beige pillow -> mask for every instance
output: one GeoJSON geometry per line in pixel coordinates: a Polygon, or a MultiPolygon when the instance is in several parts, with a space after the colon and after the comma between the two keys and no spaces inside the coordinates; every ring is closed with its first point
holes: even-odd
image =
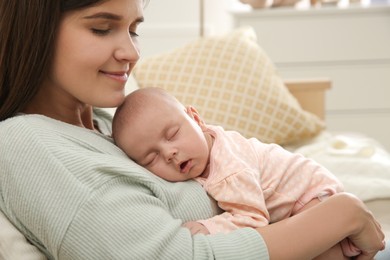
{"type": "Polygon", "coordinates": [[[244,27],[222,36],[207,37],[195,41],[183,47],[164,54],[146,58],[137,65],[133,73],[140,88],[154,86],[164,88],[174,95],[185,105],[192,105],[197,108],[207,123],[220,125],[229,130],[235,130],[247,137],[255,137],[266,143],[272,143],[285,144],[313,136],[323,129],[324,124],[318,117],[302,109],[295,98],[291,95],[278,75],[274,65],[257,43],[255,32],[251,27],[244,27]]]}

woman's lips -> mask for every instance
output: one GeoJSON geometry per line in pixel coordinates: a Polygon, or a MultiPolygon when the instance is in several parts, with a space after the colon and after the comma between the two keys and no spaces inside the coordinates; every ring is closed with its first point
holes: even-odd
{"type": "Polygon", "coordinates": [[[127,81],[128,80],[128,76],[126,72],[111,72],[101,71],[101,73],[102,73],[108,77],[118,81],[122,82],[122,83],[127,81]]]}

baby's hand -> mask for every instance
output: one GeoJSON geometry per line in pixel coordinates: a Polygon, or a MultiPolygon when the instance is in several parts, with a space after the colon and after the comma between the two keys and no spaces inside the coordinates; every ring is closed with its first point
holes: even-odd
{"type": "Polygon", "coordinates": [[[183,224],[183,227],[185,227],[189,229],[192,235],[199,234],[209,234],[209,232],[208,230],[205,226],[198,222],[194,221],[190,221],[183,224]]]}

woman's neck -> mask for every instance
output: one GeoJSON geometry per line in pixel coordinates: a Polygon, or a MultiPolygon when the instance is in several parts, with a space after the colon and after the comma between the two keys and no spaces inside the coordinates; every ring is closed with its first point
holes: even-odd
{"type": "Polygon", "coordinates": [[[40,106],[39,107],[28,105],[22,112],[26,114],[39,114],[67,123],[88,129],[95,130],[93,119],[93,109],[91,106],[87,106],[81,109],[71,110],[73,111],[68,111],[65,107],[63,111],[54,110],[56,109],[50,110],[46,109],[40,106]]]}
{"type": "Polygon", "coordinates": [[[60,121],[88,129],[95,130],[93,119],[93,110],[92,106],[81,103],[73,97],[65,94],[65,92],[55,90],[49,87],[44,87],[47,85],[43,85],[40,90],[36,95],[27,105],[21,112],[28,114],[40,114],[60,121]]]}
{"type": "Polygon", "coordinates": [[[65,106],[57,103],[55,104],[49,101],[45,102],[40,102],[35,99],[29,103],[21,112],[28,114],[38,114],[46,116],[63,122],[93,130],[94,130],[93,115],[93,108],[88,105],[80,105],[76,107],[65,106]]]}

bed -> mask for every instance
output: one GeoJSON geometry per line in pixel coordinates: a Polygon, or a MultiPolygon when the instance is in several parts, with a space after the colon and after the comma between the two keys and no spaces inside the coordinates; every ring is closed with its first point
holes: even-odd
{"type": "MultiPolygon", "coordinates": [[[[389,239],[390,235],[390,155],[381,145],[371,138],[354,133],[333,133],[327,130],[324,122],[325,116],[325,92],[331,88],[331,80],[326,78],[291,80],[281,79],[275,67],[258,44],[254,31],[250,28],[240,28],[227,35],[203,38],[167,53],[150,57],[140,61],[126,87],[128,93],[139,87],[158,86],[166,89],[177,97],[182,103],[195,105],[207,122],[223,125],[227,129],[232,128],[248,136],[254,136],[265,142],[275,142],[294,152],[298,152],[319,162],[329,169],[343,182],[346,190],[361,198],[378,219],[389,239]]],[[[27,243],[25,239],[7,220],[0,212],[0,259],[45,259],[36,248],[27,243]]],[[[115,109],[106,109],[110,113],[114,113],[115,109]]]]}
{"type": "MultiPolygon", "coordinates": [[[[356,195],[365,202],[368,207],[373,213],[381,224],[387,238],[390,239],[390,155],[376,140],[358,133],[333,133],[325,130],[311,139],[302,141],[286,147],[286,148],[295,152],[299,152],[318,161],[333,172],[343,183],[347,191],[356,195]]],[[[303,109],[324,118],[325,111],[325,98],[326,92],[331,86],[331,81],[324,79],[308,80],[286,81],[286,85],[292,94],[297,98],[303,109]]]]}

